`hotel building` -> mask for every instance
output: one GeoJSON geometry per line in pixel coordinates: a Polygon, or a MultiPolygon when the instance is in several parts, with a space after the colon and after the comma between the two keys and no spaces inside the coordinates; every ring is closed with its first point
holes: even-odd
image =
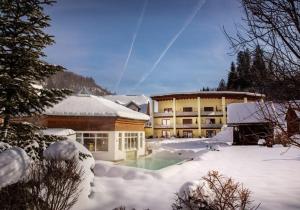
{"type": "Polygon", "coordinates": [[[158,137],[158,138],[165,137],[167,138],[172,136],[181,137],[211,137],[221,130],[223,125],[227,124],[227,104],[256,101],[263,99],[264,95],[254,93],[246,92],[222,91],[200,91],[198,92],[170,93],[171,94],[153,95],[151,96],[152,102],[152,131],[145,135],[149,136],[158,137]]]}

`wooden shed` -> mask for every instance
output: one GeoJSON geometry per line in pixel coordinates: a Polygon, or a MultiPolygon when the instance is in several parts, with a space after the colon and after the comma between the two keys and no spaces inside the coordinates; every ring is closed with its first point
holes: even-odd
{"type": "Polygon", "coordinates": [[[260,139],[264,139],[267,142],[273,142],[274,134],[274,128],[272,124],[262,116],[264,115],[261,112],[261,105],[255,102],[249,103],[240,103],[230,104],[228,107],[228,126],[233,127],[233,145],[256,145],[260,139]]]}
{"type": "Polygon", "coordinates": [[[295,108],[292,108],[290,107],[287,112],[286,118],[287,126],[287,131],[289,136],[292,136],[296,134],[300,134],[300,110],[295,108]]]}

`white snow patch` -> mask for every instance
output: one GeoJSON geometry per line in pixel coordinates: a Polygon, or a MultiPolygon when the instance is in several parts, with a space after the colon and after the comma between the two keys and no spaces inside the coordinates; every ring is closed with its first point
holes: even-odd
{"type": "Polygon", "coordinates": [[[99,96],[89,95],[74,95],[68,97],[52,107],[46,110],[45,115],[51,115],[84,116],[102,116],[117,117],[121,117],[131,119],[143,120],[146,121],[150,119],[148,115],[138,112],[132,110],[126,107],[99,96]]]}
{"type": "Polygon", "coordinates": [[[264,145],[266,142],[266,140],[264,139],[259,139],[258,141],[258,145],[264,145]]]}
{"type": "Polygon", "coordinates": [[[64,136],[66,137],[72,135],[76,134],[76,132],[75,131],[71,129],[61,128],[48,128],[40,131],[45,135],[49,135],[64,136]]]}
{"type": "Polygon", "coordinates": [[[223,130],[218,133],[217,134],[216,136],[212,137],[212,139],[210,140],[218,142],[231,143],[233,142],[233,128],[231,127],[224,127],[223,130]]]}
{"type": "Polygon", "coordinates": [[[181,198],[186,198],[186,196],[192,196],[197,189],[197,188],[201,186],[201,182],[197,180],[195,181],[189,181],[183,184],[180,188],[178,194],[181,198]]]}
{"type": "MultiPolygon", "coordinates": [[[[87,210],[100,209],[111,209],[122,205],[128,208],[145,209],[172,209],[171,205],[175,198],[175,193],[178,192],[183,184],[192,180],[199,180],[211,170],[216,170],[227,177],[231,177],[236,181],[240,182],[252,191],[252,198],[254,201],[254,205],[261,203],[260,208],[265,210],[282,209],[291,210],[300,208],[299,198],[300,190],[300,178],[298,175],[300,172],[300,150],[292,146],[287,153],[281,154],[287,149],[279,145],[271,148],[256,146],[231,146],[223,147],[219,152],[211,151],[199,153],[199,158],[184,163],[180,165],[173,165],[163,169],[154,172],[150,172],[142,169],[116,165],[103,161],[97,161],[95,168],[95,176],[92,199],[87,199],[79,203],[76,209],[83,209],[87,210]]],[[[193,184],[189,184],[192,188],[193,184]]]]}
{"type": "Polygon", "coordinates": [[[28,170],[30,166],[31,160],[24,150],[18,147],[13,147],[0,153],[0,188],[4,187],[8,185],[13,184],[17,182],[26,177],[28,170]]]}
{"type": "Polygon", "coordinates": [[[78,159],[79,157],[79,151],[76,147],[74,143],[66,140],[67,141],[59,141],[52,144],[45,150],[44,150],[43,154],[46,159],[65,160],[78,159]]]}

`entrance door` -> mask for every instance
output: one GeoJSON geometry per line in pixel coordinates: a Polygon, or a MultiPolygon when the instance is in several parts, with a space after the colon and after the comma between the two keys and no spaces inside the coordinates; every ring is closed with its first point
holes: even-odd
{"type": "Polygon", "coordinates": [[[183,133],[183,137],[188,138],[192,138],[193,136],[193,132],[190,130],[184,130],[183,133]]]}
{"type": "Polygon", "coordinates": [[[162,137],[166,138],[170,138],[171,134],[170,131],[166,130],[163,130],[162,133],[162,137]]]}
{"type": "Polygon", "coordinates": [[[206,137],[209,138],[210,138],[216,135],[216,130],[206,130],[206,137]]]}

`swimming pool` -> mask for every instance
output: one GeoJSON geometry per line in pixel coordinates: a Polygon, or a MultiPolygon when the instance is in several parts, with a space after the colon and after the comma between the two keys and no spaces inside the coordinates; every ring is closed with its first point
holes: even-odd
{"type": "Polygon", "coordinates": [[[144,157],[134,160],[128,160],[118,163],[121,165],[132,167],[142,168],[150,170],[158,170],[172,165],[180,163],[185,161],[184,159],[176,158],[169,159],[153,157],[144,157]]]}

